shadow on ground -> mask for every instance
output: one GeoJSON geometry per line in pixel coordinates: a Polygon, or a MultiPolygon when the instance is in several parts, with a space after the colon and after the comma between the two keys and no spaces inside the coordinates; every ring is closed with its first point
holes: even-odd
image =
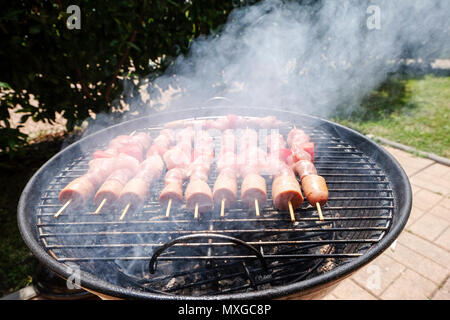
{"type": "Polygon", "coordinates": [[[37,262],[23,241],[20,235],[17,224],[17,207],[20,196],[28,181],[32,176],[42,165],[62,148],[65,136],[61,135],[57,136],[48,136],[45,140],[34,143],[24,148],[17,153],[8,155],[4,154],[0,156],[0,176],[2,177],[0,187],[0,297],[20,288],[30,283],[32,275],[34,272],[37,262]]]}
{"type": "Polygon", "coordinates": [[[450,69],[437,68],[433,68],[431,63],[414,63],[407,65],[401,65],[397,72],[388,75],[385,81],[371,92],[365,96],[358,107],[350,107],[346,105],[339,106],[332,118],[338,121],[343,120],[363,122],[366,121],[378,121],[387,118],[392,114],[396,112],[408,112],[413,110],[417,107],[416,104],[410,101],[409,93],[406,85],[409,80],[418,80],[431,75],[435,77],[450,77],[450,69]],[[349,114],[348,110],[353,110],[349,114]]]}

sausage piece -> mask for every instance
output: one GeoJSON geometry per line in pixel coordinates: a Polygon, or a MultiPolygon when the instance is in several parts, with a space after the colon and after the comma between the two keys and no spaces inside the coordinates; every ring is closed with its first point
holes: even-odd
{"type": "Polygon", "coordinates": [[[186,167],[190,164],[191,160],[191,155],[190,151],[188,152],[183,151],[181,147],[178,145],[164,153],[163,158],[167,168],[169,170],[176,167],[181,167],[185,168],[186,167]]]}
{"type": "Polygon", "coordinates": [[[310,175],[317,175],[317,171],[314,165],[311,161],[305,160],[301,160],[299,161],[293,165],[293,169],[296,171],[299,176],[301,181],[302,181],[305,176],[310,175]]]}
{"type": "Polygon", "coordinates": [[[168,170],[165,175],[165,185],[167,185],[171,183],[178,183],[182,184],[183,181],[186,177],[186,170],[181,168],[175,168],[168,170]]]}
{"type": "Polygon", "coordinates": [[[237,199],[237,195],[238,187],[236,179],[235,174],[230,174],[225,170],[220,173],[215,182],[213,190],[213,197],[215,205],[220,205],[222,200],[225,199],[225,208],[227,209],[231,207],[235,203],[237,199]]]}
{"type": "Polygon", "coordinates": [[[292,152],[291,156],[288,157],[288,162],[292,161],[292,163],[299,162],[297,161],[304,160],[308,160],[312,162],[313,162],[314,159],[312,159],[311,155],[300,147],[295,145],[296,146],[291,147],[291,152],[292,152]]]}
{"type": "Polygon", "coordinates": [[[71,206],[77,207],[85,204],[95,191],[95,187],[94,186],[87,176],[82,176],[77,178],[72,181],[60,192],[59,197],[61,204],[65,204],[68,200],[72,199],[71,206]]]}
{"type": "Polygon", "coordinates": [[[304,143],[309,141],[309,136],[302,130],[297,128],[293,128],[288,134],[287,141],[288,145],[292,147],[295,144],[300,143],[304,143]]]}
{"type": "Polygon", "coordinates": [[[172,199],[172,204],[179,205],[183,200],[182,182],[169,182],[164,188],[161,192],[160,194],[159,201],[160,205],[166,207],[170,199],[172,199]]]}
{"type": "Polygon", "coordinates": [[[152,155],[140,164],[139,171],[124,187],[121,192],[119,200],[123,205],[130,203],[132,209],[138,208],[143,204],[148,193],[153,180],[161,175],[164,165],[163,161],[159,155],[152,155]]]}
{"type": "Polygon", "coordinates": [[[106,205],[110,205],[117,201],[123,188],[126,184],[132,177],[135,172],[127,168],[122,168],[124,169],[119,169],[113,172],[102,185],[94,197],[94,201],[97,206],[104,200],[102,199],[107,199],[106,205]]]}
{"type": "Polygon", "coordinates": [[[272,186],[272,196],[275,207],[281,211],[285,211],[289,210],[289,201],[290,201],[294,210],[299,207],[300,207],[304,200],[301,191],[300,186],[295,176],[296,175],[281,175],[276,177],[273,181],[272,186]]]}
{"type": "Polygon", "coordinates": [[[131,209],[138,208],[144,203],[150,188],[150,182],[141,178],[135,177],[128,182],[122,190],[120,196],[119,200],[121,204],[126,204],[130,203],[131,209]]]}
{"type": "Polygon", "coordinates": [[[328,201],[328,191],[325,180],[322,176],[316,175],[308,175],[303,178],[302,182],[302,186],[305,196],[310,204],[314,206],[318,203],[322,206],[328,201]]]}
{"type": "Polygon", "coordinates": [[[191,180],[187,186],[185,191],[186,205],[188,210],[194,211],[197,203],[198,205],[198,211],[199,213],[211,211],[213,207],[213,197],[212,192],[209,186],[205,181],[198,179],[194,180],[191,180]]]}
{"type": "Polygon", "coordinates": [[[197,165],[191,167],[188,172],[188,175],[191,181],[195,180],[199,180],[208,181],[208,175],[209,167],[205,167],[205,166],[201,164],[197,164],[197,165]]]}
{"type": "Polygon", "coordinates": [[[247,207],[251,208],[255,208],[255,198],[260,206],[264,204],[267,200],[267,191],[266,182],[264,178],[260,175],[255,173],[251,173],[246,175],[242,182],[241,189],[241,198],[243,202],[247,207]]]}

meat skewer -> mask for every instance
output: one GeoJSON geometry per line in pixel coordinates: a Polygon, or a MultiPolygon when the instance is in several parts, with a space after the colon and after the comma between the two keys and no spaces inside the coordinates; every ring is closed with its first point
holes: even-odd
{"type": "Polygon", "coordinates": [[[171,208],[173,204],[178,205],[183,201],[183,192],[182,188],[183,182],[187,177],[186,171],[192,159],[192,143],[194,135],[194,130],[190,126],[179,131],[176,136],[177,144],[163,154],[164,161],[168,170],[165,176],[165,188],[160,192],[159,202],[161,206],[166,206],[166,217],[169,217],[171,208]]]}
{"type": "Polygon", "coordinates": [[[154,142],[147,152],[145,160],[140,165],[137,173],[123,188],[119,196],[119,203],[124,204],[125,206],[119,219],[122,220],[130,209],[134,209],[141,206],[144,202],[147,196],[153,180],[161,176],[164,164],[162,156],[173,141],[173,132],[170,130],[162,130],[159,135],[154,141],[154,142]]]}
{"type": "Polygon", "coordinates": [[[141,132],[136,134],[136,131],[134,131],[129,135],[120,135],[111,140],[106,150],[97,150],[94,154],[94,158],[111,158],[123,153],[127,154],[135,158],[140,161],[142,161],[143,155],[143,150],[147,150],[151,143],[151,138],[147,133],[141,132]]]}
{"type": "Polygon", "coordinates": [[[293,170],[299,175],[302,187],[306,197],[309,203],[317,208],[319,219],[323,221],[324,219],[321,206],[322,208],[328,200],[328,190],[325,179],[321,176],[317,174],[317,171],[313,163],[314,159],[314,144],[309,141],[309,137],[301,129],[294,128],[289,133],[288,138],[288,142],[291,148],[292,152],[297,154],[296,158],[292,165],[293,170]]]}
{"type": "Polygon", "coordinates": [[[135,167],[133,169],[129,168],[121,168],[114,171],[105,181],[99,189],[96,194],[94,198],[95,203],[98,205],[98,210],[93,213],[98,213],[103,206],[107,201],[110,206],[116,203],[119,197],[121,191],[125,185],[136,173],[139,168],[135,167]]]}
{"type": "MultiPolygon", "coordinates": [[[[99,189],[95,195],[94,200],[98,207],[93,213],[97,215],[107,202],[111,205],[117,201],[121,191],[125,185],[136,173],[137,168],[129,169],[131,168],[119,168],[111,173],[99,189]]],[[[135,135],[136,131],[134,131],[128,136],[120,136],[110,142],[108,146],[109,153],[124,153],[134,158],[140,162],[142,161],[144,152],[149,146],[151,142],[151,137],[147,134],[142,132],[135,135]]]]}
{"type": "Polygon", "coordinates": [[[130,158],[134,159],[129,154],[122,152],[117,148],[118,142],[128,138],[122,135],[115,138],[111,141],[107,150],[110,152],[103,152],[99,151],[94,153],[94,159],[89,162],[89,169],[87,173],[82,176],[77,178],[70,182],[67,186],[63,188],[59,194],[59,200],[63,205],[54,216],[56,219],[69,205],[76,207],[83,205],[88,201],[97,188],[114,170],[130,166],[133,162],[130,158]],[[103,156],[99,156],[99,152],[103,156]]]}
{"type": "Polygon", "coordinates": [[[215,129],[223,131],[228,129],[245,128],[261,128],[265,129],[272,128],[277,128],[284,124],[279,120],[275,117],[271,116],[252,118],[247,118],[231,114],[228,115],[214,120],[208,119],[210,120],[177,120],[169,122],[164,124],[164,128],[176,129],[177,128],[182,128],[190,126],[200,126],[205,128],[206,130],[211,129],[215,129]]]}
{"type": "Polygon", "coordinates": [[[195,140],[195,144],[194,148],[193,161],[189,166],[187,174],[190,180],[186,188],[185,193],[186,205],[187,209],[194,211],[194,218],[199,219],[199,213],[211,211],[213,207],[213,194],[207,182],[210,168],[214,160],[214,156],[213,139],[206,131],[202,130],[197,133],[195,140]]]}
{"type": "Polygon", "coordinates": [[[301,160],[294,165],[294,169],[300,177],[303,190],[307,199],[309,203],[317,208],[320,220],[324,220],[322,208],[328,200],[328,191],[325,179],[321,176],[317,174],[317,171],[314,166],[310,161],[305,160],[301,160]]]}
{"type": "Polygon", "coordinates": [[[260,215],[259,207],[267,201],[267,188],[265,179],[261,175],[260,173],[265,164],[266,155],[264,151],[257,147],[257,140],[258,136],[255,130],[247,128],[242,134],[240,142],[240,153],[238,158],[239,172],[240,175],[243,179],[241,186],[241,201],[249,208],[255,208],[256,216],[260,215]]]}
{"type": "Polygon", "coordinates": [[[236,178],[237,173],[236,162],[236,138],[231,129],[223,131],[221,142],[221,151],[217,161],[217,167],[220,173],[214,184],[213,191],[213,199],[215,204],[220,206],[220,216],[224,217],[225,208],[231,207],[237,200],[237,192],[238,188],[236,178]]]}
{"type": "Polygon", "coordinates": [[[286,150],[286,144],[282,136],[277,131],[272,131],[268,138],[268,146],[270,150],[269,159],[268,161],[269,165],[267,169],[269,173],[274,174],[274,177],[272,185],[272,196],[275,207],[280,210],[285,211],[289,211],[290,215],[291,221],[295,223],[295,217],[294,210],[301,206],[304,200],[302,195],[300,186],[291,167],[287,164],[286,160],[289,154],[286,150]]]}

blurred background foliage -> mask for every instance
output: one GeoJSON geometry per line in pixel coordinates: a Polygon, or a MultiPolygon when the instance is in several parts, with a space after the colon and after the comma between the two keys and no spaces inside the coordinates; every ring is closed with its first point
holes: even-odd
{"type": "Polygon", "coordinates": [[[12,1],[0,11],[0,31],[1,37],[0,58],[0,149],[3,153],[19,150],[27,143],[27,135],[20,131],[21,125],[12,126],[10,110],[21,115],[19,123],[23,123],[30,118],[34,121],[54,122],[57,114],[61,114],[69,131],[92,115],[122,108],[120,102],[124,91],[122,78],[137,79],[144,76],[155,77],[162,73],[174,60],[177,55],[187,53],[191,41],[196,37],[216,31],[226,20],[232,8],[258,2],[246,0],[146,1],[92,1],[84,0],[60,1],[12,1]],[[81,28],[69,30],[65,24],[73,12],[65,12],[70,5],[78,5],[81,10],[81,28]]]}

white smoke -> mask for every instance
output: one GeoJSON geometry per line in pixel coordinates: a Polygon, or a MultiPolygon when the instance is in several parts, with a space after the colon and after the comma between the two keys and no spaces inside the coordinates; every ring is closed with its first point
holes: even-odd
{"type": "MultiPolygon", "coordinates": [[[[144,80],[150,99],[144,104],[154,109],[191,107],[201,105],[210,98],[218,96],[225,97],[234,105],[247,106],[276,107],[327,116],[342,104],[354,105],[368,92],[385,79],[388,73],[397,70],[399,59],[406,49],[415,57],[429,59],[450,52],[450,33],[449,22],[450,2],[446,0],[424,1],[399,0],[393,1],[321,1],[303,5],[294,1],[266,0],[253,5],[235,9],[230,14],[227,22],[220,33],[202,37],[194,40],[187,56],[179,56],[165,74],[152,81],[144,80]]],[[[133,92],[143,91],[141,86],[133,92]]]]}

